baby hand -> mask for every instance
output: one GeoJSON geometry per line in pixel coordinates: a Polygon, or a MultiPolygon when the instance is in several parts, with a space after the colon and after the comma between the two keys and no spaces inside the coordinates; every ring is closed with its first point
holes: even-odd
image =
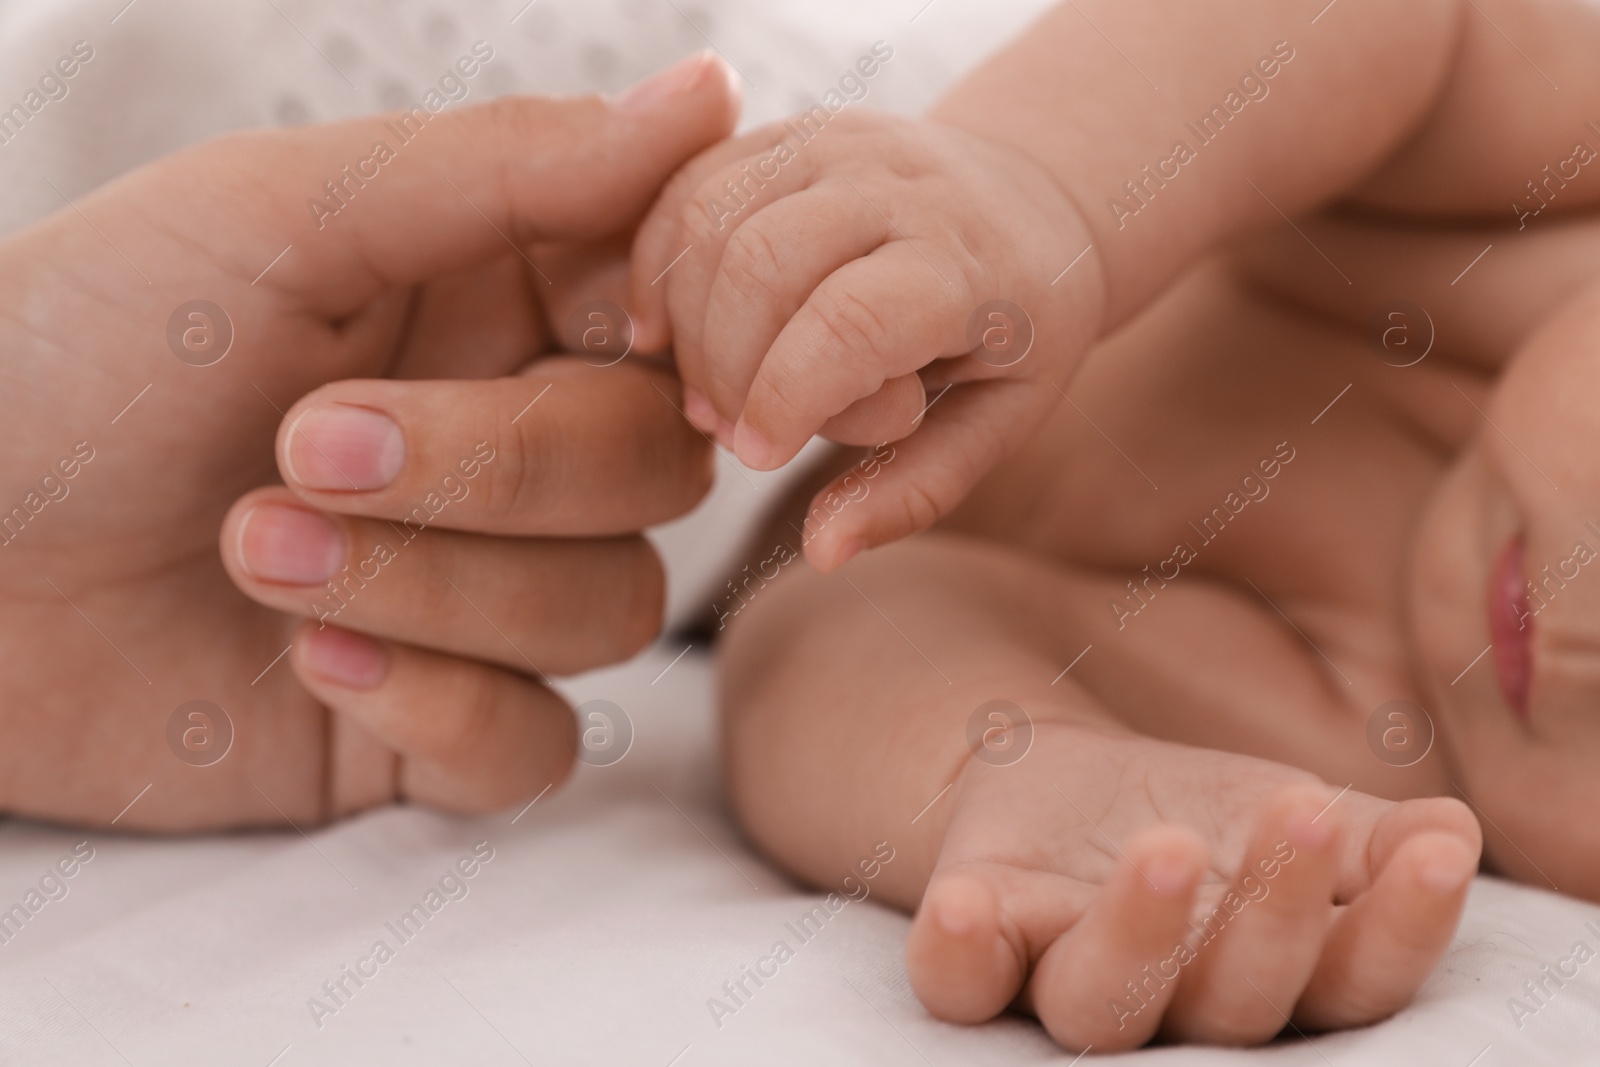
{"type": "Polygon", "coordinates": [[[690,420],[730,445],[746,465],[766,471],[788,462],[815,433],[845,444],[871,445],[913,436],[895,449],[870,498],[840,516],[806,546],[812,564],[829,571],[860,549],[903,538],[948,514],[991,467],[1021,443],[1053,407],[1101,325],[1104,302],[1101,266],[1078,207],[1042,166],[1021,152],[936,123],[862,112],[831,114],[820,108],[709,149],[676,174],[639,230],[631,268],[640,348],[674,345],[690,420]]]}

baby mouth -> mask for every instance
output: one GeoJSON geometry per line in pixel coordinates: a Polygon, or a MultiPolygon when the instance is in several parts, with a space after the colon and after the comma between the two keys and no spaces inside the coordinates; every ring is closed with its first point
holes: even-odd
{"type": "Polygon", "coordinates": [[[1527,596],[1524,566],[1524,544],[1520,537],[1512,540],[1501,552],[1491,573],[1489,604],[1489,620],[1495,666],[1501,691],[1514,714],[1520,719],[1528,718],[1528,698],[1532,677],[1532,617],[1527,596]]]}

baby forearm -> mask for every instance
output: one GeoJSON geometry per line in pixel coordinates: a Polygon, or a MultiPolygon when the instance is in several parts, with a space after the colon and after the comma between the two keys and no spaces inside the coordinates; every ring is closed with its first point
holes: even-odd
{"type": "Polygon", "coordinates": [[[932,111],[932,118],[1019,149],[1044,165],[1085,212],[1106,286],[1106,329],[1130,316],[1194,260],[1238,237],[1334,197],[1371,171],[1422,121],[1445,83],[1457,46],[1463,0],[1340,0],[1313,23],[1306,7],[1275,0],[1223,0],[1202,4],[1122,0],[1063,5],[965,79],[932,111]]]}
{"type": "MultiPolygon", "coordinates": [[[[872,886],[881,900],[914,909],[933,870],[952,804],[945,790],[974,754],[969,731],[976,709],[998,698],[1025,708],[1031,722],[1086,721],[1116,730],[1085,701],[1078,708],[1074,687],[1049,685],[1061,670],[1046,634],[1060,628],[1059,618],[1042,616],[1017,590],[1052,580],[1008,553],[962,538],[927,536],[870,554],[834,578],[800,570],[759,591],[731,628],[723,654],[722,698],[729,791],[742,823],[770,856],[810,883],[837,889],[840,879],[884,841],[896,855],[872,886]]],[[[981,730],[993,730],[1000,721],[983,716],[981,730]]],[[[1001,758],[1007,740],[990,736],[1001,758]]]]}

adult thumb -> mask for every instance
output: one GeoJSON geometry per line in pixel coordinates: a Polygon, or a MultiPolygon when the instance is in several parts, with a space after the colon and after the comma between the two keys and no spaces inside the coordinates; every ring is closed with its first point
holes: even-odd
{"type": "Polygon", "coordinates": [[[423,107],[297,130],[236,135],[169,158],[149,171],[145,205],[214,249],[227,248],[244,263],[252,260],[244,249],[288,249],[261,283],[310,303],[329,317],[354,311],[388,287],[412,285],[537,242],[601,238],[627,230],[641,216],[669,175],[700,150],[729,135],[737,119],[740,97],[727,65],[707,52],[663,70],[614,98],[518,96],[433,112],[423,107]]]}

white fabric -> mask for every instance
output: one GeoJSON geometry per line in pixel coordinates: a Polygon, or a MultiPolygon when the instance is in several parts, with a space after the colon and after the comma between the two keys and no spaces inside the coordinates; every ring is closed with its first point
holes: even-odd
{"type": "MultiPolygon", "coordinates": [[[[804,944],[788,929],[822,899],[791,886],[744,846],[724,808],[713,767],[709,663],[693,652],[661,675],[682,648],[664,646],[630,666],[585,677],[567,688],[572,700],[608,699],[625,710],[636,728],[632,750],[610,768],[581,766],[569,787],[518,813],[466,820],[407,809],[385,810],[317,832],[151,841],[90,834],[95,855],[0,953],[0,1064],[210,1064],[299,1065],[514,1064],[635,1064],[685,1067],[922,1064],[988,1063],[1002,1067],[1067,1062],[1037,1026],[1013,1017],[972,1029],[932,1022],[909,992],[901,957],[908,919],[868,900],[847,905],[804,944]],[[387,928],[481,840],[495,856],[405,945],[387,928]],[[355,963],[383,938],[396,955],[318,1027],[308,1001],[355,963]],[[782,939],[796,954],[718,1026],[707,1003],[782,939]]],[[[1462,1067],[1490,1045],[1478,1066],[1594,1063],[1600,1005],[1592,960],[1517,1030],[1506,1000],[1581,940],[1600,948],[1585,922],[1600,924],[1600,908],[1484,877],[1477,882],[1458,938],[1411,1008],[1376,1028],[1280,1043],[1252,1057],[1273,1067],[1426,1063],[1462,1067]]],[[[0,909],[16,901],[84,835],[14,823],[0,827],[0,909]]],[[[1169,1047],[1128,1056],[1133,1063],[1203,1065],[1234,1062],[1237,1052],[1169,1047]]]]}
{"type": "MultiPolygon", "coordinates": [[[[0,952],[0,1064],[419,1064],[574,1063],[703,1064],[1068,1063],[1035,1025],[1011,1017],[977,1029],[933,1023],[910,996],[900,956],[907,919],[870,901],[850,904],[805,944],[788,929],[822,899],[799,891],[749,852],[726,813],[713,764],[710,664],[674,645],[567,686],[574,701],[605,698],[624,708],[637,730],[633,749],[611,768],[581,767],[571,786],[525,811],[472,820],[393,808],[320,831],[155,841],[0,822],[0,910],[20,901],[81,840],[95,853],[0,952]],[[482,840],[495,855],[405,944],[388,928],[482,840]],[[718,1027],[707,1003],[781,939],[796,955],[718,1027]],[[396,954],[338,1005],[321,989],[382,938],[396,954]]],[[[753,0],[548,0],[463,3],[165,0],[0,0],[0,107],[10,107],[77,39],[91,42],[97,56],[0,154],[0,234],[40,217],[74,197],[144,160],[232,127],[344,117],[413,98],[478,37],[498,50],[473,92],[613,90],[711,40],[752,80],[746,122],[767,120],[819,97],[875,39],[887,40],[897,55],[872,86],[872,104],[912,111],[1041,7],[1045,0],[939,0],[764,2],[753,0]]],[[[1250,1056],[1270,1065],[1593,1063],[1600,999],[1589,963],[1518,1026],[1506,1002],[1583,940],[1599,949],[1600,908],[1490,879],[1478,880],[1458,939],[1411,1009],[1370,1030],[1286,1041],[1250,1056]]],[[[709,600],[711,578],[776,482],[725,465],[717,492],[696,516],[660,532],[673,570],[673,609],[678,618],[709,600]]],[[[1238,1053],[1179,1048],[1138,1052],[1131,1062],[1205,1064],[1233,1062],[1238,1053]]]]}

